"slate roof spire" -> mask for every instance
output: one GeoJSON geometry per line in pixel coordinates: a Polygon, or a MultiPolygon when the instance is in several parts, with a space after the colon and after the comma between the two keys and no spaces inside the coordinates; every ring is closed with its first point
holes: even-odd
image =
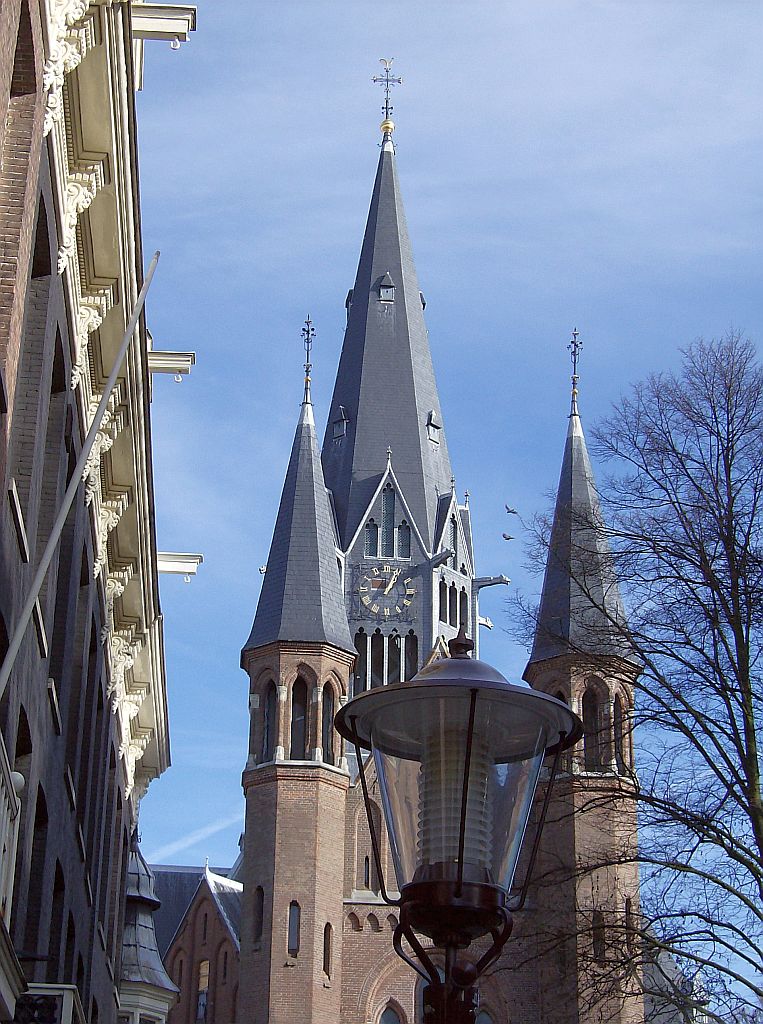
{"type": "Polygon", "coordinates": [[[626,621],[610,551],[604,529],[596,487],[578,409],[578,360],[582,344],[576,329],[570,346],[573,364],[571,408],[534,642],[528,666],[558,656],[581,651],[597,656],[628,656],[627,646],[616,623],[623,627],[626,621]]]}
{"type": "Polygon", "coordinates": [[[121,981],[146,985],[175,994],[178,989],[166,972],[158,949],[153,918],[154,913],[161,905],[155,894],[153,873],[140,852],[136,829],[132,836],[128,858],[125,915],[121,963],[121,981]]]}
{"type": "Polygon", "coordinates": [[[336,552],[336,536],[331,506],[322,471],[310,391],[310,348],[314,334],[309,317],[302,335],[308,355],[305,367],[305,391],[290,457],[261,591],[250,636],[242,651],[242,663],[245,652],[278,641],[327,643],[344,650],[354,653],[345,610],[336,552]]]}
{"type": "Polygon", "coordinates": [[[369,505],[386,466],[386,449],[391,448],[395,456],[395,472],[419,531],[430,550],[433,543],[438,497],[449,493],[452,475],[423,311],[424,302],[419,287],[399,187],[392,134],[394,126],[388,118],[381,125],[383,139],[355,283],[348,299],[348,319],[323,448],[323,467],[327,485],[333,495],[341,546],[346,550],[369,505]]]}

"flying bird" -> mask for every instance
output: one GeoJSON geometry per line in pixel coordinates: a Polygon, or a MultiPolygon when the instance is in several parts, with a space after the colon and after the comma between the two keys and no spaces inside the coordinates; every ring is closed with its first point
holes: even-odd
{"type": "Polygon", "coordinates": [[[515,538],[511,535],[503,532],[502,536],[505,541],[509,541],[514,539],[515,538]]]}
{"type": "Polygon", "coordinates": [[[505,509],[508,514],[514,514],[514,515],[518,514],[516,509],[507,505],[505,505],[505,509]]]}

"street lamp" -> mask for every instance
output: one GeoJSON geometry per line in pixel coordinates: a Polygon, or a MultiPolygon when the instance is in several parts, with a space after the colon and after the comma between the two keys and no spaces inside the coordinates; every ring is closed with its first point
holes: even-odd
{"type": "MultiPolygon", "coordinates": [[[[563,702],[523,685],[512,685],[492,667],[468,656],[474,646],[462,630],[449,644],[450,656],[424,667],[412,680],[368,691],[348,702],[336,715],[336,728],[355,748],[382,898],[401,912],[393,940],[396,953],[426,981],[427,1019],[440,1024],[467,1024],[475,1019],[474,982],[497,959],[511,932],[512,920],[508,898],[544,757],[554,755],[549,790],[555,775],[560,752],[581,739],[582,723],[563,702]],[[360,750],[372,751],[399,893],[395,900],[388,893],[360,750]],[[491,946],[475,964],[458,960],[458,953],[480,937],[490,935],[491,946]],[[444,978],[416,934],[427,936],[444,954],[444,978]],[[402,947],[405,938],[418,963],[402,947]]],[[[528,881],[548,803],[548,789],[528,873],[528,881]]]]}

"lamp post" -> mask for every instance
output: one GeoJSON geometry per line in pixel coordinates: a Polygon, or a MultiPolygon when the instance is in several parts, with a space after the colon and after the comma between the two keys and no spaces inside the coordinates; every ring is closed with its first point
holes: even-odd
{"type": "MultiPolygon", "coordinates": [[[[476,979],[497,959],[512,930],[511,911],[523,902],[524,892],[512,909],[509,895],[543,760],[553,754],[550,790],[561,752],[582,737],[582,723],[563,702],[523,685],[512,685],[492,667],[469,656],[474,646],[462,630],[449,644],[450,656],[425,667],[410,681],[370,690],[352,699],[338,713],[334,724],[341,735],[355,747],[381,893],[385,902],[400,909],[393,940],[395,952],[425,980],[425,1017],[432,1024],[470,1024],[476,1017],[476,979]],[[394,899],[388,893],[362,759],[361,750],[372,752],[399,893],[394,899]],[[459,959],[459,952],[486,935],[491,945],[476,963],[459,959]],[[426,936],[444,955],[444,968],[440,971],[418,935],[426,936]]],[[[548,804],[548,789],[528,870],[528,882],[548,804]]]]}

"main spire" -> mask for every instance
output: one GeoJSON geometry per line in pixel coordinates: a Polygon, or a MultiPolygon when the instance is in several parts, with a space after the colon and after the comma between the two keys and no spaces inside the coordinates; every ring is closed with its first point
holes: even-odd
{"type": "Polygon", "coordinates": [[[346,616],[336,554],[336,540],[330,503],[321,465],[310,392],[311,352],[314,332],[309,316],[302,331],[306,352],[304,395],[274,530],[263,583],[251,633],[242,653],[242,662],[247,651],[275,641],[326,643],[350,652],[354,651],[346,616]]]}
{"type": "MultiPolygon", "coordinates": [[[[347,300],[348,319],[323,448],[323,465],[327,486],[333,494],[341,545],[347,549],[386,469],[388,446],[394,454],[394,472],[422,537],[430,549],[433,542],[438,497],[449,493],[452,475],[424,317],[424,300],[419,288],[399,187],[390,118],[382,123],[383,140],[355,282],[347,300]]],[[[384,112],[392,111],[387,99],[384,112]]]]}
{"type": "Polygon", "coordinates": [[[578,365],[582,343],[575,328],[569,347],[573,365],[571,409],[534,641],[529,665],[562,655],[581,652],[601,656],[611,655],[627,657],[627,648],[622,632],[626,621],[610,550],[605,533],[595,482],[577,405],[579,380],[578,365]]]}

